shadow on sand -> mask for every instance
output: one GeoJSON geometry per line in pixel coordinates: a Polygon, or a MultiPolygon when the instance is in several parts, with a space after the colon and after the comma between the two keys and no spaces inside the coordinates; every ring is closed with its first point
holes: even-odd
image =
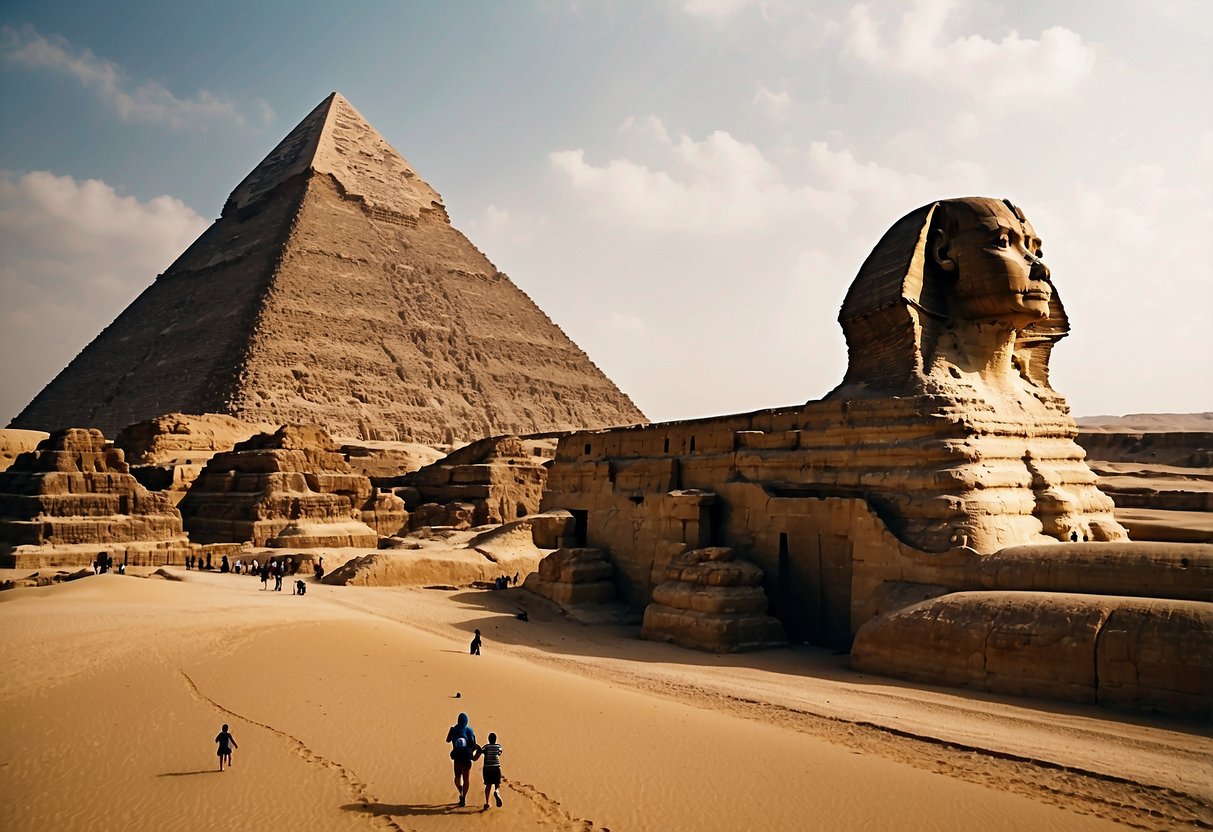
{"type": "Polygon", "coordinates": [[[468,813],[474,811],[479,811],[479,807],[460,807],[457,803],[441,804],[392,804],[367,802],[346,804],[341,807],[344,811],[365,813],[374,816],[430,816],[454,813],[468,813]]]}
{"type": "Polygon", "coordinates": [[[155,775],[158,777],[178,777],[198,775],[209,774],[213,774],[222,773],[216,768],[214,769],[209,769],[190,771],[170,772],[166,772],[155,775]]]}

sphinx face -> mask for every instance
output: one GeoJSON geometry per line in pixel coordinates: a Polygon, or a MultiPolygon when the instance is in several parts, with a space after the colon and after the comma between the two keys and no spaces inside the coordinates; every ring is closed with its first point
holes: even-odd
{"type": "Polygon", "coordinates": [[[948,225],[953,231],[935,251],[937,263],[955,276],[949,298],[950,313],[954,318],[971,321],[994,320],[1007,322],[1020,329],[1048,317],[1050,300],[1053,292],[1048,269],[1041,260],[1041,242],[1030,223],[1019,218],[1011,208],[1001,201],[981,199],[946,203],[941,207],[948,212],[948,225]]]}

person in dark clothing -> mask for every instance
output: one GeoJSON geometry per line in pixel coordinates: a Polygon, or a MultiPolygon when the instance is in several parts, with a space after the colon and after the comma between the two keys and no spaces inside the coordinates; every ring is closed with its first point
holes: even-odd
{"type": "Polygon", "coordinates": [[[482,641],[481,637],[481,633],[479,629],[474,629],[474,637],[470,644],[470,655],[481,655],[481,645],[482,641]]]}
{"type": "Polygon", "coordinates": [[[232,764],[232,750],[239,747],[230,732],[228,724],[223,724],[220,733],[216,736],[215,741],[218,745],[219,770],[223,771],[225,761],[230,768],[232,764]]]}
{"type": "Polygon", "coordinates": [[[281,561],[275,563],[273,570],[273,574],[275,581],[274,591],[282,591],[282,580],[285,569],[285,564],[281,561]]]}
{"type": "Polygon", "coordinates": [[[262,564],[259,571],[259,575],[262,586],[262,590],[267,590],[267,584],[270,573],[270,566],[268,562],[262,564]]]}
{"type": "Polygon", "coordinates": [[[450,755],[453,762],[455,784],[459,793],[459,806],[465,806],[467,793],[470,787],[470,774],[473,756],[477,747],[474,731],[471,727],[466,713],[459,713],[457,723],[449,728],[446,740],[453,746],[450,755]]]}

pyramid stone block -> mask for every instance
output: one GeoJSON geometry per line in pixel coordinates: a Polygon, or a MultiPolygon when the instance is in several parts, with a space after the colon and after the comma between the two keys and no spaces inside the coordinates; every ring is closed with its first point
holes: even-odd
{"type": "Polygon", "coordinates": [[[227,414],[249,422],[319,424],[335,435],[446,444],[497,434],[523,434],[641,422],[644,415],[522,291],[451,225],[441,198],[341,95],[333,93],[311,113],[234,189],[217,221],[54,379],[14,421],[12,427],[48,430],[84,423],[113,433],[130,424],[171,412],[227,414]]]}

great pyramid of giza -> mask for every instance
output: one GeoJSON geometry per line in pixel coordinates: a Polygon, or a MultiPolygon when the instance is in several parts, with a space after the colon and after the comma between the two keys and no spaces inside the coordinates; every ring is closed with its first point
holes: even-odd
{"type": "Polygon", "coordinates": [[[538,307],[451,224],[441,198],[341,95],[334,92],[310,113],[232,192],[219,219],[75,358],[14,420],[11,427],[51,430],[76,426],[98,427],[111,437],[124,426],[169,412],[224,413],[253,422],[320,424],[336,435],[432,442],[643,422],[643,414],[538,307]]]}

